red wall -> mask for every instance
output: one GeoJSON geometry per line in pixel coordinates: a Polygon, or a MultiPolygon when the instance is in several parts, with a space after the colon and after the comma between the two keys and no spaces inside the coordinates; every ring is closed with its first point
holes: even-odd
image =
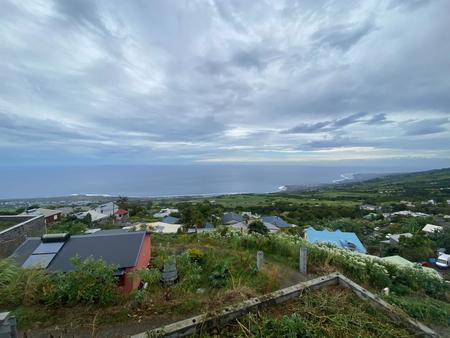
{"type": "Polygon", "coordinates": [[[151,238],[150,234],[145,234],[144,241],[141,247],[137,264],[135,267],[128,268],[126,269],[124,278],[125,278],[123,287],[122,288],[124,292],[128,293],[134,289],[138,288],[141,280],[137,274],[129,274],[135,271],[147,267],[150,261],[151,255],[151,238]]]}

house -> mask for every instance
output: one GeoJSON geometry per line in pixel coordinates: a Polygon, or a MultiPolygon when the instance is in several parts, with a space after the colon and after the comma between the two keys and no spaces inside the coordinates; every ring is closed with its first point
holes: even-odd
{"type": "Polygon", "coordinates": [[[428,217],[431,215],[424,213],[419,212],[415,212],[408,210],[402,210],[404,211],[399,211],[389,214],[387,214],[387,217],[392,216],[403,216],[420,217],[428,217]]]}
{"type": "Polygon", "coordinates": [[[258,214],[247,211],[245,212],[241,212],[241,214],[243,217],[244,218],[251,219],[249,220],[254,219],[258,219],[261,217],[258,214]]]}
{"type": "Polygon", "coordinates": [[[402,200],[399,202],[409,208],[411,208],[415,207],[414,203],[410,202],[411,201],[402,200]]]}
{"type": "Polygon", "coordinates": [[[339,230],[334,231],[324,230],[322,231],[316,230],[312,227],[308,227],[304,232],[306,240],[311,243],[329,243],[334,245],[339,248],[352,250],[353,251],[357,251],[361,253],[365,253],[368,251],[366,249],[355,233],[351,232],[343,232],[339,230]]]}
{"type": "Polygon", "coordinates": [[[423,267],[408,260],[400,256],[396,255],[392,256],[390,256],[379,258],[383,261],[400,267],[411,268],[416,268],[421,270],[425,273],[432,275],[441,279],[443,279],[442,278],[439,273],[435,270],[431,268],[425,267],[423,267]]]}
{"type": "Polygon", "coordinates": [[[105,214],[97,212],[97,211],[93,209],[85,212],[82,212],[75,214],[75,218],[76,217],[81,220],[82,220],[89,214],[91,218],[91,222],[94,223],[98,222],[99,223],[100,223],[108,219],[111,216],[106,213],[105,214]]]}
{"type": "Polygon", "coordinates": [[[428,234],[431,234],[437,232],[442,232],[444,227],[431,224],[426,224],[422,229],[422,231],[428,234]]]}
{"type": "Polygon", "coordinates": [[[178,213],[179,211],[178,209],[164,208],[166,209],[162,209],[157,213],[153,214],[153,217],[156,218],[161,218],[169,216],[173,213],[178,213]]]}
{"type": "Polygon", "coordinates": [[[244,222],[237,222],[235,223],[229,224],[229,227],[233,229],[238,230],[242,232],[243,231],[247,231],[248,229],[248,225],[244,222]]]}
{"type": "Polygon", "coordinates": [[[409,238],[413,236],[411,233],[402,233],[400,234],[390,234],[386,235],[386,237],[389,241],[390,244],[394,244],[394,245],[399,243],[401,237],[409,238]]]}
{"type": "Polygon", "coordinates": [[[154,222],[146,224],[149,231],[150,231],[158,233],[167,234],[172,234],[176,233],[181,229],[183,225],[181,224],[173,224],[161,222],[154,222]]]}
{"type": "Polygon", "coordinates": [[[222,224],[232,224],[242,222],[244,222],[244,218],[240,215],[236,213],[232,212],[226,212],[228,213],[224,213],[222,217],[222,224]]]}
{"type": "Polygon", "coordinates": [[[62,207],[57,209],[60,211],[61,211],[62,216],[65,217],[69,216],[70,214],[74,213],[75,209],[72,207],[62,207]]]}
{"type": "Polygon", "coordinates": [[[169,224],[177,224],[179,222],[179,218],[174,217],[170,216],[168,216],[164,217],[161,221],[161,222],[169,224]]]}
{"type": "Polygon", "coordinates": [[[278,216],[263,216],[261,219],[263,223],[269,223],[277,227],[278,228],[289,228],[293,226],[291,225],[278,216]]]}
{"type": "Polygon", "coordinates": [[[90,257],[104,260],[106,263],[116,265],[117,269],[114,275],[118,278],[118,284],[124,292],[128,292],[139,287],[140,279],[134,271],[148,266],[151,255],[151,241],[150,236],[146,231],[132,232],[118,232],[114,230],[102,230],[93,234],[71,236],[67,234],[48,234],[41,237],[31,237],[25,240],[21,246],[17,248],[11,257],[20,266],[24,268],[43,268],[50,272],[69,272],[74,270],[71,259],[77,256],[83,259],[90,257]]]}
{"type": "Polygon", "coordinates": [[[118,219],[116,220],[121,221],[127,219],[129,214],[127,210],[121,209],[119,209],[115,211],[114,214],[115,219],[118,219]]]}
{"type": "Polygon", "coordinates": [[[22,216],[28,216],[26,215],[34,216],[43,215],[45,220],[45,224],[47,225],[56,222],[60,221],[62,217],[62,214],[60,210],[54,209],[38,208],[36,209],[29,209],[19,215],[22,216]]]}
{"type": "Polygon", "coordinates": [[[115,211],[119,209],[118,205],[113,202],[109,202],[98,206],[94,209],[93,209],[95,212],[109,216],[113,216],[115,212],[115,211]]]}
{"type": "Polygon", "coordinates": [[[211,223],[206,223],[200,228],[209,229],[213,229],[215,228],[213,224],[211,223]]]}
{"type": "Polygon", "coordinates": [[[362,210],[371,211],[376,211],[380,209],[381,208],[375,205],[368,204],[364,204],[360,206],[361,211],[362,210]]]}
{"type": "Polygon", "coordinates": [[[429,199],[431,200],[421,202],[422,205],[433,205],[433,206],[437,205],[436,201],[432,200],[434,199],[429,199]]]}
{"type": "Polygon", "coordinates": [[[269,231],[271,233],[275,233],[281,230],[279,229],[281,228],[279,228],[271,223],[265,222],[263,222],[263,223],[269,231]]]}

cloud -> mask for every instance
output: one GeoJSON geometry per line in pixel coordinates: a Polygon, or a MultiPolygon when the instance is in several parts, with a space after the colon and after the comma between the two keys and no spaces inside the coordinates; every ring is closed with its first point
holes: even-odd
{"type": "Polygon", "coordinates": [[[283,133],[314,133],[328,131],[336,131],[344,127],[346,127],[362,121],[361,117],[362,118],[368,114],[364,112],[360,112],[358,113],[354,113],[344,117],[333,120],[319,122],[315,123],[307,124],[300,124],[290,129],[283,131],[283,133]]]}
{"type": "Polygon", "coordinates": [[[371,125],[381,125],[385,124],[392,123],[392,121],[389,121],[384,113],[378,113],[374,115],[371,118],[365,122],[366,124],[371,125]]]}
{"type": "Polygon", "coordinates": [[[339,49],[346,51],[356,44],[364,37],[369,34],[376,29],[375,25],[371,22],[367,22],[360,24],[343,24],[332,26],[316,32],[312,35],[312,40],[319,45],[323,45],[339,49]]]}
{"type": "Polygon", "coordinates": [[[403,125],[403,129],[405,130],[405,134],[411,136],[419,136],[440,133],[447,131],[447,128],[444,126],[450,122],[450,118],[441,118],[439,119],[426,119],[415,121],[408,122],[403,125]]]}
{"type": "Polygon", "coordinates": [[[27,161],[31,163],[45,159],[46,163],[121,163],[181,163],[215,159],[270,158],[278,162],[320,151],[320,160],[335,153],[344,158],[366,155],[362,149],[374,148],[377,155],[428,153],[440,158],[450,157],[445,147],[450,137],[448,122],[450,107],[450,43],[448,39],[450,2],[444,1],[329,1],[325,4],[315,1],[246,2],[240,1],[180,2],[158,1],[128,2],[116,0],[80,1],[34,0],[26,3],[7,0],[2,3],[0,35],[0,154],[8,158],[8,163],[27,161]]]}

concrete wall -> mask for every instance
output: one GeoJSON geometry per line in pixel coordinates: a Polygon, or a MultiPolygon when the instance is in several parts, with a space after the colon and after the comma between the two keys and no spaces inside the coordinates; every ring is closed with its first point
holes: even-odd
{"type": "Polygon", "coordinates": [[[19,245],[22,244],[26,237],[40,236],[46,233],[45,221],[44,216],[0,216],[0,221],[15,221],[18,223],[10,227],[10,228],[0,231],[0,258],[9,257],[19,245]]]}
{"type": "Polygon", "coordinates": [[[148,331],[132,335],[131,338],[146,338],[161,337],[176,338],[189,336],[201,332],[206,332],[215,327],[221,327],[250,312],[254,312],[277,304],[281,304],[291,299],[300,297],[303,291],[307,289],[319,289],[323,287],[335,285],[341,285],[350,289],[357,295],[368,302],[368,306],[373,306],[388,314],[392,318],[406,326],[415,337],[440,337],[437,333],[418,321],[411,318],[405,313],[399,309],[387,303],[367,290],[358,285],[339,273],[331,273],[331,274],[304,282],[258,297],[246,300],[238,304],[232,306],[228,306],[221,310],[215,311],[197,316],[148,331]]]}

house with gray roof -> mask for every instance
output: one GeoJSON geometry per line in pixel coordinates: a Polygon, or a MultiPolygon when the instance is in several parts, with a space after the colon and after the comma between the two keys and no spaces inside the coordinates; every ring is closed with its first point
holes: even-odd
{"type": "Polygon", "coordinates": [[[288,228],[292,227],[292,225],[288,223],[280,217],[278,216],[263,216],[261,219],[263,223],[269,223],[279,228],[288,228]]]}
{"type": "Polygon", "coordinates": [[[51,272],[70,272],[75,270],[72,259],[76,256],[84,260],[90,257],[103,260],[108,264],[117,266],[115,275],[122,289],[127,292],[138,287],[140,280],[135,278],[128,278],[130,273],[139,269],[144,268],[149,264],[151,252],[150,241],[150,235],[144,231],[129,232],[120,229],[103,230],[90,234],[70,236],[69,234],[47,234],[40,237],[29,237],[15,250],[11,257],[18,265],[24,268],[41,268],[51,272]]]}
{"type": "Polygon", "coordinates": [[[240,215],[236,213],[232,212],[227,212],[223,214],[222,219],[222,224],[232,224],[242,222],[244,222],[244,218],[240,215]]]}

